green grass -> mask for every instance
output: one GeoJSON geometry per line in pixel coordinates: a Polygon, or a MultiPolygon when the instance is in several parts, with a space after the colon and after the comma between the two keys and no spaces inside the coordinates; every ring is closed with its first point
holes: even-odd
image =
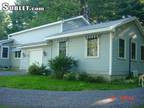
{"type": "Polygon", "coordinates": [[[8,87],[12,88],[27,89],[33,89],[46,90],[63,91],[73,91],[90,90],[112,90],[125,89],[136,88],[137,86],[137,84],[133,83],[126,84],[120,83],[91,83],[79,81],[69,81],[53,79],[49,77],[45,76],[34,76],[27,75],[23,76],[0,76],[0,87],[8,87]]]}

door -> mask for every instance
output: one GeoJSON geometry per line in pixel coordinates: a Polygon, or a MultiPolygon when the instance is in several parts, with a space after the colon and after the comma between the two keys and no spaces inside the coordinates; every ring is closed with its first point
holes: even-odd
{"type": "Polygon", "coordinates": [[[37,63],[40,65],[42,64],[42,60],[43,52],[41,49],[36,49],[38,50],[32,50],[31,49],[30,54],[29,58],[30,56],[29,61],[29,65],[32,65],[34,63],[38,64],[37,63]]]}

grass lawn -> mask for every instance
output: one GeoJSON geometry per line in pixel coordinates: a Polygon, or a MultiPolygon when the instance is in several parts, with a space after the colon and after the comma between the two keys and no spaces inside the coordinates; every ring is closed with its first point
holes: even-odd
{"type": "Polygon", "coordinates": [[[58,80],[50,78],[47,76],[34,76],[27,75],[23,76],[0,76],[0,87],[8,87],[13,88],[28,89],[32,89],[47,90],[64,91],[73,91],[90,90],[110,90],[125,89],[136,88],[137,86],[137,84],[135,83],[91,83],[79,81],[72,81],[58,80]]]}

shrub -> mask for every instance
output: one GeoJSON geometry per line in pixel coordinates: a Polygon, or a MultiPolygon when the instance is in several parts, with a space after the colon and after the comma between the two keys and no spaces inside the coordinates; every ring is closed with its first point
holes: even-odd
{"type": "Polygon", "coordinates": [[[65,73],[63,77],[64,80],[79,80],[78,75],[80,74],[73,72],[68,72],[70,73],[65,73]]]}
{"type": "Polygon", "coordinates": [[[55,77],[59,79],[62,79],[65,73],[69,71],[72,67],[77,65],[77,61],[76,61],[70,57],[64,56],[56,56],[58,57],[53,58],[55,59],[49,60],[49,64],[50,68],[54,71],[55,77]]]}
{"type": "Polygon", "coordinates": [[[29,74],[34,75],[48,75],[49,71],[49,70],[45,68],[47,67],[43,65],[39,66],[38,64],[33,64],[29,67],[28,72],[29,74]]]}
{"type": "Polygon", "coordinates": [[[100,76],[94,77],[89,75],[85,73],[80,73],[79,75],[79,79],[80,81],[84,81],[94,83],[100,83],[107,82],[107,81],[104,77],[100,76]]]}

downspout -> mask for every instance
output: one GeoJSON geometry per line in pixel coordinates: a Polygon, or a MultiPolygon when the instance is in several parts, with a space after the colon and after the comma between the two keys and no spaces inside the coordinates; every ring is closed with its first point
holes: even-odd
{"type": "Polygon", "coordinates": [[[113,75],[112,74],[112,47],[113,43],[112,45],[113,41],[113,34],[114,33],[110,32],[110,39],[109,43],[110,41],[109,48],[109,76],[113,75]]]}

